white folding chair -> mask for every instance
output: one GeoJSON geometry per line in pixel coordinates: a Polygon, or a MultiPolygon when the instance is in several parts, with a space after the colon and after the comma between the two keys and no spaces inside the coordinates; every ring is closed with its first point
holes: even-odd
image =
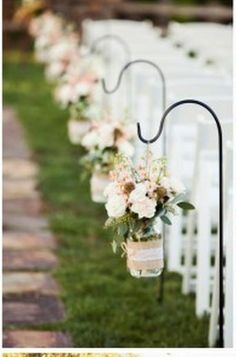
{"type": "MultiPolygon", "coordinates": [[[[232,142],[226,142],[225,159],[226,163],[225,168],[225,183],[224,198],[225,208],[224,223],[225,221],[224,230],[224,238],[226,258],[225,277],[225,298],[224,321],[225,321],[224,330],[225,347],[233,347],[233,293],[232,289],[233,283],[233,212],[233,200],[232,185],[233,173],[232,169],[233,155],[233,149],[232,142]]],[[[214,277],[212,297],[210,312],[210,319],[208,339],[209,345],[212,348],[215,344],[217,339],[218,331],[219,296],[219,245],[217,244],[214,272],[214,277]]]]}
{"type": "MultiPolygon", "coordinates": [[[[218,209],[218,180],[216,180],[218,167],[217,162],[218,158],[217,145],[218,141],[216,128],[214,122],[199,120],[198,135],[194,172],[194,178],[192,190],[192,199],[197,202],[197,221],[195,225],[195,213],[189,215],[187,223],[187,231],[185,251],[184,253],[185,261],[183,276],[183,293],[189,293],[191,290],[191,280],[194,275],[193,262],[193,253],[194,232],[197,228],[197,247],[196,256],[197,254],[196,299],[196,307],[197,315],[201,316],[205,312],[209,310],[210,272],[211,270],[210,259],[214,251],[214,246],[212,249],[212,224],[217,225],[218,209]]],[[[232,120],[221,122],[224,140],[231,139],[232,129],[232,120]]]]}

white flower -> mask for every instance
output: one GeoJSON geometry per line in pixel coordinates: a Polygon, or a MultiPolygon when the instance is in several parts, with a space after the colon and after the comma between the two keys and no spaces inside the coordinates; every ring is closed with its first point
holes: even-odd
{"type": "Polygon", "coordinates": [[[131,193],[129,197],[129,202],[131,203],[135,203],[144,200],[146,198],[147,188],[145,184],[143,183],[138,183],[135,188],[131,193]]]}
{"type": "Polygon", "coordinates": [[[128,139],[132,139],[136,137],[137,129],[136,130],[136,125],[134,124],[127,123],[127,124],[125,128],[125,134],[128,139]]]}
{"type": "Polygon", "coordinates": [[[132,144],[126,140],[125,140],[121,138],[122,139],[117,140],[117,146],[120,152],[125,155],[129,157],[132,157],[134,154],[134,148],[132,144]]]}
{"type": "Polygon", "coordinates": [[[113,126],[110,123],[102,125],[99,129],[98,138],[98,145],[101,150],[105,149],[104,148],[113,146],[114,142],[114,130],[113,126]]]}
{"type": "Polygon", "coordinates": [[[94,104],[89,105],[85,110],[85,116],[91,120],[93,121],[101,119],[100,118],[100,110],[99,106],[93,103],[94,104]]]}
{"type": "Polygon", "coordinates": [[[85,121],[79,121],[71,119],[70,119],[68,123],[68,133],[71,143],[76,144],[80,144],[82,139],[87,133],[88,132],[90,127],[90,123],[85,121]]]}
{"type": "Polygon", "coordinates": [[[87,69],[90,72],[95,74],[100,78],[104,76],[104,72],[105,70],[104,65],[100,57],[93,54],[92,57],[90,56],[86,58],[85,56],[83,59],[83,68],[87,69]]]}
{"type": "Polygon", "coordinates": [[[147,190],[147,186],[145,182],[141,182],[143,183],[138,183],[135,188],[131,193],[129,198],[129,202],[133,205],[131,205],[131,209],[133,212],[138,214],[139,218],[144,218],[142,217],[150,218],[154,216],[155,212],[156,205],[156,201],[146,196],[147,190]]]}
{"type": "Polygon", "coordinates": [[[61,61],[65,59],[69,59],[74,51],[76,51],[76,45],[74,42],[70,42],[69,39],[66,38],[59,42],[52,47],[51,48],[49,52],[49,61],[53,62],[54,61],[61,61]]]}
{"type": "Polygon", "coordinates": [[[89,95],[91,87],[89,83],[83,82],[79,82],[75,87],[74,89],[76,97],[77,97],[78,100],[80,98],[78,97],[85,96],[89,95]]]}
{"type": "Polygon", "coordinates": [[[90,55],[90,51],[89,48],[84,45],[80,45],[80,53],[82,57],[86,57],[89,53],[90,55]]]}
{"type": "Polygon", "coordinates": [[[59,62],[54,62],[47,66],[45,73],[47,79],[52,80],[58,79],[62,74],[64,69],[64,67],[63,63],[59,62]]]}
{"type": "Polygon", "coordinates": [[[161,186],[162,186],[166,189],[168,193],[174,192],[176,193],[180,193],[184,191],[185,189],[184,185],[178,180],[176,178],[168,177],[163,177],[160,182],[161,186]]]}
{"type": "Polygon", "coordinates": [[[81,144],[87,149],[89,150],[90,149],[94,148],[97,144],[98,136],[97,138],[97,133],[95,131],[91,131],[85,135],[83,139],[81,144]]]}
{"type": "Polygon", "coordinates": [[[36,51],[46,47],[47,45],[48,47],[48,40],[47,36],[41,36],[36,39],[34,44],[35,48],[36,51]]]}
{"type": "Polygon", "coordinates": [[[42,63],[46,63],[47,61],[48,56],[48,52],[45,50],[42,50],[35,52],[35,57],[38,62],[42,63]]]}
{"type": "Polygon", "coordinates": [[[71,86],[64,84],[57,88],[56,87],[55,96],[56,100],[64,107],[66,107],[69,103],[73,101],[72,95],[71,86]]]}
{"type": "Polygon", "coordinates": [[[144,199],[133,203],[131,207],[131,210],[135,213],[137,213],[139,218],[143,218],[143,217],[147,218],[151,218],[154,216],[156,207],[156,201],[147,197],[146,197],[144,199]]]}
{"type": "Polygon", "coordinates": [[[169,191],[171,186],[170,185],[170,178],[168,177],[163,177],[162,179],[161,177],[160,184],[160,185],[166,189],[168,191],[169,191]]]}
{"type": "Polygon", "coordinates": [[[121,191],[119,185],[115,182],[111,182],[111,183],[107,185],[104,191],[104,196],[109,198],[109,196],[111,196],[121,194],[121,191]]]}
{"type": "Polygon", "coordinates": [[[126,208],[126,202],[125,198],[121,195],[112,195],[108,200],[105,206],[109,217],[117,218],[122,216],[125,214],[126,208]]]}

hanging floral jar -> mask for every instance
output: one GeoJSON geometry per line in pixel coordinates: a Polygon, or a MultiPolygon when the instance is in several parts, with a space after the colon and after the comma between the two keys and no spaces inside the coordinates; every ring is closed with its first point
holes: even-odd
{"type": "Polygon", "coordinates": [[[88,131],[90,127],[90,123],[86,121],[81,121],[71,118],[68,122],[68,133],[69,139],[72,144],[76,145],[80,144],[83,137],[88,131]]]}
{"type": "Polygon", "coordinates": [[[91,191],[91,197],[94,202],[100,203],[104,203],[105,201],[104,191],[108,184],[110,183],[109,176],[108,174],[104,174],[100,172],[94,172],[91,177],[90,181],[91,191]]]}
{"type": "Polygon", "coordinates": [[[68,122],[68,135],[72,144],[81,144],[82,139],[88,132],[90,128],[92,120],[98,116],[99,111],[98,107],[97,94],[98,88],[97,83],[102,73],[102,69],[99,62],[98,64],[90,59],[89,61],[82,58],[77,54],[67,67],[66,71],[55,89],[55,98],[59,103],[62,108],[68,108],[70,111],[70,118],[68,122]]]}
{"type": "Polygon", "coordinates": [[[81,142],[83,138],[88,132],[90,128],[91,124],[91,122],[88,113],[88,109],[90,105],[90,103],[89,96],[84,96],[80,98],[79,102],[75,104],[70,106],[70,118],[68,122],[68,135],[71,143],[75,145],[81,144],[81,142]]]}
{"type": "Polygon", "coordinates": [[[125,121],[120,121],[114,120],[105,117],[105,120],[94,121],[88,133],[84,137],[82,141],[82,145],[87,150],[87,154],[80,161],[83,165],[85,172],[91,173],[91,194],[93,202],[105,202],[106,200],[104,193],[106,186],[110,183],[109,174],[113,167],[115,158],[118,152],[122,152],[129,156],[132,156],[134,152],[133,146],[130,142],[133,138],[135,134],[135,126],[129,124],[125,121]]]}
{"type": "Polygon", "coordinates": [[[115,168],[111,174],[111,182],[107,187],[105,191],[105,195],[107,199],[106,208],[109,217],[106,222],[105,226],[113,229],[119,238],[113,241],[112,245],[115,253],[120,245],[127,258],[127,266],[131,275],[135,277],[155,277],[160,275],[164,267],[163,237],[157,227],[162,222],[168,225],[171,225],[171,216],[178,214],[180,209],[194,209],[194,206],[189,203],[185,200],[186,193],[183,185],[176,179],[170,176],[167,171],[166,160],[162,158],[158,160],[153,160],[151,152],[147,151],[144,163],[135,168],[130,159],[123,156],[118,157],[115,168]]]}
{"type": "Polygon", "coordinates": [[[164,267],[164,261],[163,242],[161,234],[156,233],[152,240],[144,241],[141,240],[136,242],[129,239],[127,241],[123,246],[127,255],[127,267],[129,271],[132,276],[137,278],[142,277],[154,277],[160,275],[164,267]]]}

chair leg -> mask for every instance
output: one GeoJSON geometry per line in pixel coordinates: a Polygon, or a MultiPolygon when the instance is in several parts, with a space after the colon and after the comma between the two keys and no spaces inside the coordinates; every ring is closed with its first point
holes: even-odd
{"type": "Polygon", "coordinates": [[[192,268],[193,251],[194,235],[194,231],[195,227],[194,223],[195,223],[196,216],[195,212],[190,211],[187,220],[187,230],[185,247],[184,252],[184,269],[183,276],[182,289],[182,293],[186,295],[190,293],[191,270],[192,268]]]}
{"type": "Polygon", "coordinates": [[[232,315],[233,307],[233,296],[232,292],[233,280],[233,266],[234,268],[233,261],[233,230],[232,213],[233,209],[232,205],[232,199],[229,197],[230,203],[227,210],[226,224],[225,227],[225,232],[226,242],[225,240],[226,248],[226,258],[225,281],[226,285],[225,290],[225,330],[224,328],[225,336],[225,347],[229,348],[233,346],[233,313],[232,315]]]}
{"type": "Polygon", "coordinates": [[[181,256],[182,236],[182,225],[183,217],[181,216],[175,216],[173,220],[173,226],[169,227],[168,242],[168,271],[182,272],[181,271],[181,256]]]}
{"type": "Polygon", "coordinates": [[[197,266],[196,289],[196,312],[197,316],[201,317],[204,313],[209,311],[210,295],[210,258],[211,254],[210,250],[211,236],[211,210],[210,195],[209,195],[211,187],[211,172],[207,161],[203,160],[200,164],[199,189],[201,193],[202,198],[198,200],[198,223],[197,246],[197,266]]]}
{"type": "MultiPolygon", "coordinates": [[[[209,347],[214,347],[216,343],[218,334],[218,326],[219,306],[219,250],[217,247],[216,254],[216,258],[214,272],[214,285],[213,290],[212,301],[210,319],[209,330],[208,339],[209,347]]],[[[218,248],[218,243],[217,246],[218,248]]]]}

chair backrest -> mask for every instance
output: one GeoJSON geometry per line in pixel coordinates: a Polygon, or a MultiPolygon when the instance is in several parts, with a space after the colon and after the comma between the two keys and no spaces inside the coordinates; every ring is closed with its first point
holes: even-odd
{"type": "Polygon", "coordinates": [[[231,85],[219,83],[218,81],[218,84],[214,83],[208,83],[208,81],[201,82],[193,81],[190,80],[188,83],[182,83],[180,86],[180,83],[174,84],[168,84],[167,91],[168,89],[168,94],[169,98],[175,98],[173,99],[180,98],[188,97],[193,98],[200,98],[206,96],[206,97],[223,96],[223,97],[228,96],[232,96],[233,92],[233,88],[231,85]]]}
{"type": "MultiPolygon", "coordinates": [[[[207,120],[204,118],[200,117],[198,121],[198,137],[199,149],[206,150],[211,150],[216,151],[218,146],[218,140],[217,129],[215,124],[213,120],[207,120]]],[[[223,134],[223,143],[225,150],[226,148],[226,143],[232,141],[233,125],[233,121],[228,119],[221,122],[221,126],[223,134]]]]}
{"type": "MultiPolygon", "coordinates": [[[[212,161],[219,161],[218,150],[218,140],[217,129],[215,123],[211,120],[205,120],[201,117],[198,121],[197,142],[195,154],[195,172],[197,172],[200,158],[204,155],[204,157],[210,157],[212,161]]],[[[226,202],[228,193],[232,185],[232,157],[231,152],[229,149],[232,142],[233,123],[232,120],[226,120],[221,122],[221,126],[223,134],[223,156],[224,160],[223,162],[224,168],[224,202],[226,202]]],[[[218,175],[214,181],[218,184],[218,175]]]]}
{"type": "MultiPolygon", "coordinates": [[[[200,118],[203,117],[207,119],[210,117],[210,113],[205,109],[200,106],[193,104],[186,104],[186,105],[178,107],[170,114],[169,124],[173,121],[187,124],[191,124],[196,123],[196,118],[200,118]]],[[[197,99],[205,103],[214,110],[220,121],[228,120],[233,118],[233,102],[232,97],[214,96],[210,97],[198,97],[197,99]]],[[[185,98],[181,98],[177,97],[172,100],[169,104],[171,104],[181,99],[187,99],[185,98]]],[[[187,98],[190,99],[196,99],[194,98],[187,98]]]]}
{"type": "MultiPolygon", "coordinates": [[[[224,146],[225,148],[224,152],[225,154],[224,159],[225,157],[225,169],[224,174],[225,172],[224,178],[225,198],[225,202],[228,202],[231,198],[232,200],[233,190],[233,141],[231,140],[227,141],[226,141],[224,146]]],[[[226,206],[226,216],[228,208],[226,204],[226,206]]]]}

